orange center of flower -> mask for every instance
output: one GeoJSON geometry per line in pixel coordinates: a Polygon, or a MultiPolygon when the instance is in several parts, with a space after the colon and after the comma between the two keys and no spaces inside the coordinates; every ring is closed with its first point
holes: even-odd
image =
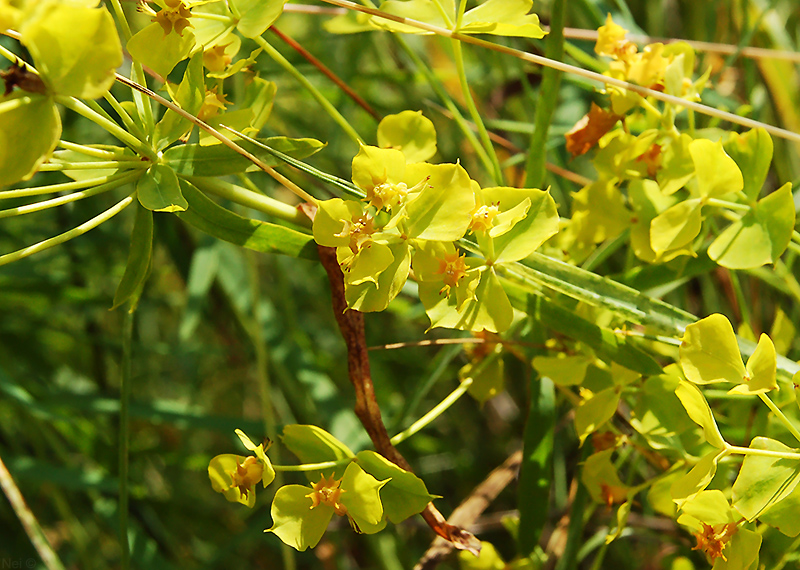
{"type": "Polygon", "coordinates": [[[738,531],[738,527],[736,523],[730,523],[713,527],[703,522],[703,527],[702,531],[694,534],[698,544],[692,550],[702,550],[711,559],[712,563],[718,558],[728,561],[723,552],[725,548],[733,535],[738,531]],[[715,531],[719,528],[719,532],[715,531]]]}
{"type": "Polygon", "coordinates": [[[332,474],[328,479],[321,475],[321,480],[317,483],[313,484],[313,490],[309,495],[304,495],[312,500],[312,509],[321,504],[331,506],[336,514],[340,516],[347,514],[347,509],[340,501],[341,494],[346,492],[339,487],[342,480],[336,480],[332,474]]]}
{"type": "Polygon", "coordinates": [[[365,214],[353,218],[349,221],[345,220],[342,231],[334,236],[337,237],[349,237],[350,241],[349,246],[353,254],[357,254],[364,243],[369,240],[374,231],[373,218],[365,214]]]}
{"type": "Polygon", "coordinates": [[[165,36],[169,34],[173,29],[178,35],[182,37],[183,31],[188,27],[193,27],[188,18],[191,17],[191,13],[182,0],[165,0],[166,8],[159,11],[152,21],[158,22],[164,31],[165,36]]]}
{"type": "Polygon", "coordinates": [[[240,464],[238,464],[236,470],[230,473],[232,479],[231,488],[238,488],[243,497],[247,498],[250,489],[263,478],[263,466],[255,456],[249,456],[240,464]]]}
{"type": "Polygon", "coordinates": [[[444,287],[440,290],[440,294],[444,293],[449,296],[451,288],[456,287],[459,281],[466,275],[467,267],[464,259],[464,255],[459,256],[457,252],[445,255],[444,259],[439,260],[440,265],[439,270],[435,273],[443,276],[444,287]]]}
{"type": "Polygon", "coordinates": [[[494,218],[499,214],[499,203],[495,204],[478,206],[472,213],[472,220],[468,229],[474,233],[478,231],[485,232],[489,230],[492,227],[494,218]]]}

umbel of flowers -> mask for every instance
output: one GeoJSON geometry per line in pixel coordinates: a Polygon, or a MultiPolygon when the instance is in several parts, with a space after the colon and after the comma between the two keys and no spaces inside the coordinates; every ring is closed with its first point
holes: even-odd
{"type": "Polygon", "coordinates": [[[379,147],[362,145],[352,164],[352,180],[365,194],[363,201],[335,199],[320,202],[313,226],[314,239],[321,245],[336,248],[338,261],[344,273],[346,299],[350,308],[366,312],[383,310],[402,288],[412,270],[419,285],[420,298],[434,327],[446,327],[466,330],[500,332],[510,326],[514,314],[498,275],[499,266],[524,259],[558,231],[558,218],[555,203],[546,190],[499,187],[482,189],[459,164],[433,164],[426,161],[436,153],[435,132],[430,121],[417,112],[406,111],[386,118],[379,126],[379,147]],[[460,239],[469,239],[482,256],[467,256],[457,245],[460,239]]]}

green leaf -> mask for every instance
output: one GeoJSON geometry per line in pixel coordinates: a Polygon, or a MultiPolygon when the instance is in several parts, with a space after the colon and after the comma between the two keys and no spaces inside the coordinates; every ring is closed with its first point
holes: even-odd
{"type": "Polygon", "coordinates": [[[508,566],[492,543],[485,541],[480,541],[481,546],[479,555],[477,556],[470,552],[465,550],[459,551],[458,556],[460,570],[505,570],[516,566],[508,566]]]}
{"type": "Polygon", "coordinates": [[[398,114],[388,115],[380,121],[377,131],[377,138],[379,147],[400,150],[405,156],[406,162],[410,163],[426,161],[435,155],[437,150],[435,129],[433,123],[419,111],[404,111],[398,114]]]}
{"type": "Polygon", "coordinates": [[[162,26],[157,22],[153,22],[135,34],[127,43],[127,49],[135,61],[148,67],[163,77],[167,76],[177,64],[189,56],[195,45],[195,37],[191,30],[187,29],[183,31],[183,37],[174,32],[165,35],[162,26]]]}
{"type": "Polygon", "coordinates": [[[679,139],[673,141],[663,152],[661,166],[656,173],[657,181],[662,193],[666,196],[672,195],[684,186],[695,175],[695,167],[688,149],[692,139],[688,134],[681,134],[679,139]]]}
{"type": "Polygon", "coordinates": [[[189,206],[188,210],[178,213],[180,219],[200,230],[217,238],[246,248],[265,253],[279,253],[295,257],[313,260],[318,259],[317,249],[311,236],[289,228],[253,219],[245,218],[218,205],[189,183],[181,179],[182,193],[189,206]]]}
{"type": "Polygon", "coordinates": [[[580,405],[575,409],[574,423],[576,432],[582,445],[588,435],[598,430],[605,423],[613,417],[619,404],[620,396],[619,388],[615,386],[603,390],[593,395],[590,399],[582,401],[580,405]]]}
{"type": "Polygon", "coordinates": [[[649,355],[630,343],[626,336],[617,334],[610,330],[596,325],[568,310],[557,305],[551,301],[539,296],[529,296],[528,301],[529,307],[517,307],[527,310],[528,314],[533,316],[544,324],[559,332],[584,343],[593,349],[602,358],[616,362],[630,369],[645,375],[656,375],[661,373],[662,367],[649,355]]]}
{"type": "Polygon", "coordinates": [[[672,497],[675,502],[680,507],[687,501],[693,498],[706,488],[713,478],[716,472],[717,466],[723,452],[719,450],[715,450],[706,455],[687,473],[673,482],[670,489],[672,497]]]}
{"type": "MultiPolygon", "coordinates": [[[[484,203],[491,204],[499,203],[501,213],[510,210],[527,199],[531,201],[525,215],[508,230],[500,235],[493,235],[494,226],[491,231],[495,263],[501,263],[521,260],[537,249],[547,240],[558,232],[559,220],[555,202],[548,192],[535,189],[495,188],[488,188],[481,191],[484,203]]],[[[501,217],[502,213],[496,217],[501,217]]]]}
{"type": "Polygon", "coordinates": [[[466,12],[463,17],[462,24],[458,31],[462,33],[485,33],[502,36],[524,37],[538,39],[544,37],[546,33],[540,26],[538,16],[534,14],[528,14],[532,7],[534,0],[489,0],[466,12]]]}
{"type": "MultiPolygon", "coordinates": [[[[409,18],[446,28],[448,27],[442,15],[435,2],[431,0],[389,0],[380,4],[380,11],[404,18],[409,18]]],[[[380,17],[372,17],[370,22],[379,28],[394,32],[416,34],[428,34],[433,33],[380,17]]],[[[451,16],[455,14],[453,0],[445,0],[445,9],[451,16]]]]}
{"type": "Polygon", "coordinates": [[[161,164],[155,164],[140,178],[136,186],[139,203],[148,210],[162,212],[182,212],[188,208],[188,203],[182,195],[178,178],[174,170],[161,164]]]}
{"type": "Polygon", "coordinates": [[[350,246],[350,235],[342,235],[349,222],[356,220],[364,214],[363,204],[352,200],[343,200],[339,198],[328,199],[317,203],[317,212],[313,221],[313,229],[314,241],[323,246],[331,247],[350,246]]]}
{"type": "Polygon", "coordinates": [[[105,7],[97,8],[82,7],[74,4],[58,3],[37,12],[35,17],[27,21],[21,30],[22,42],[31,53],[37,68],[45,82],[52,91],[60,95],[93,99],[101,97],[108,91],[115,80],[115,71],[123,62],[122,49],[113,18],[105,7]]]}
{"type": "Polygon", "coordinates": [[[746,367],[747,374],[744,378],[745,382],[731,389],[728,393],[749,394],[757,394],[764,393],[777,388],[776,376],[777,364],[777,359],[775,347],[768,335],[762,333],[755,351],[748,360],[746,367]]]}
{"type": "Polygon", "coordinates": [[[679,203],[671,207],[653,219],[650,224],[650,243],[653,250],[657,255],[686,246],[700,233],[702,224],[701,213],[702,203],[701,199],[691,199],[679,203]]]}
{"type": "MultiPolygon", "coordinates": [[[[317,426],[292,424],[284,427],[282,439],[285,446],[303,463],[317,463],[340,460],[354,457],[353,452],[341,442],[329,433],[317,426]]],[[[333,473],[336,478],[341,478],[345,471],[346,465],[320,471],[326,476],[333,473]]],[[[318,478],[316,473],[308,472],[311,479],[318,478]]]]}
{"type": "Polygon", "coordinates": [[[342,479],[340,487],[344,491],[341,496],[341,501],[347,509],[347,514],[355,524],[357,531],[372,535],[385,527],[384,511],[381,499],[380,490],[388,481],[379,481],[370,474],[366,472],[356,462],[351,462],[347,466],[342,479]]]}
{"type": "Polygon", "coordinates": [[[287,485],[282,487],[276,492],[271,509],[271,514],[273,521],[273,527],[264,531],[274,533],[286,544],[300,551],[315,547],[319,542],[327,527],[334,513],[333,507],[325,504],[321,504],[312,509],[312,500],[308,495],[312,492],[311,488],[298,485],[287,485]]]}
{"type": "Polygon", "coordinates": [[[231,9],[233,13],[238,13],[240,17],[237,23],[237,29],[245,38],[254,38],[262,35],[278,18],[282,14],[286,0],[230,0],[231,9]]]}
{"type": "Polygon", "coordinates": [[[553,381],[546,377],[536,379],[531,374],[530,389],[530,406],[525,425],[522,455],[517,490],[517,503],[520,515],[517,543],[520,556],[530,556],[538,543],[543,529],[548,519],[548,509],[553,471],[553,453],[555,425],[557,416],[555,391],[553,381]]]}
{"type": "Polygon", "coordinates": [[[800,511],[800,486],[795,486],[791,493],[778,502],[773,504],[766,512],[759,515],[758,520],[775,528],[785,535],[792,537],[796,537],[800,532],[800,517],[797,516],[800,511]]]}
{"type": "Polygon", "coordinates": [[[730,504],[721,490],[706,490],[699,493],[691,499],[684,502],[681,508],[682,515],[688,515],[707,525],[712,526],[731,523],[736,521],[731,511],[730,504]]]}
{"type": "Polygon", "coordinates": [[[139,204],[137,206],[133,229],[131,235],[131,244],[126,269],[115,293],[112,309],[116,308],[130,299],[134,299],[131,304],[135,306],[148,273],[152,255],[153,227],[153,213],[139,204]]]}
{"type": "Polygon", "coordinates": [[[747,213],[739,220],[734,222],[717,237],[708,250],[709,256],[722,266],[732,269],[750,269],[778,261],[791,240],[795,222],[795,211],[790,182],[779,189],[763,198],[747,213]]]}
{"type": "Polygon", "coordinates": [[[695,166],[696,178],[700,195],[704,197],[719,197],[742,190],[744,184],[742,174],[735,161],[726,154],[720,141],[714,142],[704,139],[696,139],[689,144],[689,152],[695,166]]]}
{"type": "Polygon", "coordinates": [[[440,293],[442,283],[419,282],[419,296],[431,321],[431,328],[440,327],[454,328],[460,330],[500,332],[507,330],[513,320],[513,310],[504,290],[492,268],[486,268],[472,279],[479,279],[474,289],[474,297],[459,304],[458,294],[445,295],[440,293]]]}
{"type": "MultiPolygon", "coordinates": [[[[168,149],[163,153],[162,164],[172,167],[179,176],[206,176],[210,177],[221,176],[243,172],[249,168],[257,168],[250,160],[224,145],[202,146],[198,144],[185,144],[168,149]]],[[[273,149],[298,159],[307,158],[323,148],[326,144],[311,138],[294,139],[283,137],[269,137],[258,141],[273,149]]],[[[247,141],[237,141],[237,144],[271,167],[282,163],[263,148],[247,141]]]]}
{"type": "Polygon", "coordinates": [[[463,381],[468,378],[472,378],[472,383],[468,388],[468,394],[482,404],[502,392],[505,386],[505,375],[504,362],[501,356],[502,350],[502,345],[498,345],[492,353],[477,362],[470,362],[459,370],[459,378],[463,381]]]}
{"type": "Polygon", "coordinates": [[[725,151],[737,164],[743,174],[743,190],[750,200],[757,198],[766,179],[773,155],[773,144],[770,135],[762,128],[757,128],[742,134],[731,132],[724,146],[725,151]]]}
{"type": "Polygon", "coordinates": [[[237,428],[235,432],[242,442],[246,449],[253,451],[256,456],[264,467],[264,471],[262,477],[262,484],[265,489],[275,478],[276,473],[272,463],[266,455],[264,449],[264,444],[255,445],[250,439],[242,430],[237,428]]]}
{"type": "Polygon", "coordinates": [[[471,222],[475,201],[470,179],[466,171],[458,164],[431,165],[426,163],[413,163],[406,166],[404,178],[409,188],[428,179],[420,193],[410,195],[405,207],[409,220],[403,224],[406,234],[411,238],[422,240],[453,241],[461,238],[471,222]]]}
{"type": "Polygon", "coordinates": [[[762,541],[762,535],[758,532],[740,527],[733,536],[723,552],[726,559],[721,558],[717,558],[715,562],[712,570],[755,570],[758,566],[758,559],[760,548],[762,541]]]}
{"type": "MultiPolygon", "coordinates": [[[[753,521],[773,505],[786,498],[795,488],[800,480],[800,460],[754,455],[746,455],[732,490],[733,507],[749,521],[753,521]]],[[[777,441],[764,437],[757,437],[751,442],[750,449],[767,450],[780,453],[790,453],[797,454],[799,450],[790,448],[777,441]]]]}
{"type": "MultiPolygon", "coordinates": [[[[395,243],[388,246],[393,259],[389,265],[379,273],[377,282],[365,279],[358,284],[346,286],[345,295],[348,307],[363,312],[372,312],[384,310],[400,291],[405,283],[409,274],[411,258],[411,251],[406,243],[395,243]]],[[[340,247],[336,254],[346,249],[340,247]]]]}
{"type": "Polygon", "coordinates": [[[595,502],[608,505],[614,502],[622,502],[626,497],[628,489],[619,478],[616,468],[612,462],[611,458],[615,450],[611,448],[592,454],[585,461],[581,475],[581,480],[595,502]]]}
{"type": "Polygon", "coordinates": [[[714,314],[686,327],[680,348],[680,364],[687,379],[697,384],[704,384],[720,382],[728,382],[739,385],[747,372],[742,360],[733,328],[727,318],[720,314],[714,314]]]}
{"type": "Polygon", "coordinates": [[[429,494],[424,482],[412,473],[404,470],[373,451],[362,451],[357,454],[356,461],[364,470],[378,480],[386,481],[384,486],[380,490],[380,496],[387,519],[396,525],[409,517],[421,512],[436,496],[429,494]]]}
{"type": "Polygon", "coordinates": [[[710,407],[700,390],[693,384],[682,380],[675,389],[675,393],[686,410],[690,418],[703,429],[704,436],[706,441],[713,446],[719,449],[728,447],[719,430],[710,407]]]}
{"type": "Polygon", "coordinates": [[[30,178],[56,147],[61,133],[61,120],[56,106],[51,98],[46,96],[19,92],[0,98],[0,187],[30,178]]]}
{"type": "Polygon", "coordinates": [[[665,374],[651,377],[646,380],[638,394],[638,399],[632,411],[630,422],[633,428],[645,437],[652,448],[657,449],[673,449],[682,452],[683,446],[678,436],[696,425],[691,421],[675,392],[681,378],[665,374]]]}
{"type": "MultiPolygon", "coordinates": [[[[205,97],[205,87],[203,69],[203,51],[198,51],[190,59],[181,82],[173,96],[173,102],[186,112],[196,115],[203,105],[205,97]]],[[[157,150],[162,150],[189,132],[195,126],[189,120],[182,117],[174,111],[167,109],[161,120],[157,123],[154,138],[157,150]]]]}
{"type": "Polygon", "coordinates": [[[563,386],[579,385],[583,382],[588,366],[592,363],[594,359],[585,355],[568,355],[564,353],[560,353],[555,356],[550,357],[546,356],[538,356],[534,357],[532,362],[533,366],[541,376],[545,376],[549,378],[558,385],[563,386]]]}

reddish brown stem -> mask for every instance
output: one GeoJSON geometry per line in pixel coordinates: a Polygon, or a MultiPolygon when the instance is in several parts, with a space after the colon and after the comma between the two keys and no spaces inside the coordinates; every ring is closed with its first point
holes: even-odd
{"type": "Polygon", "coordinates": [[[381,116],[359,95],[331,70],[323,63],[296,41],[273,26],[269,29],[274,33],[283,41],[297,52],[331,80],[361,107],[377,121],[381,121],[381,116]]]}
{"type": "MultiPolygon", "coordinates": [[[[356,399],[355,412],[370,437],[376,450],[386,458],[405,470],[411,471],[410,465],[391,443],[375,395],[371,375],[365,334],[363,313],[348,308],[345,297],[343,274],[337,261],[335,248],[318,246],[320,260],[328,275],[332,292],[333,311],[343,337],[347,346],[348,368],[350,380],[354,387],[356,399]]],[[[470,533],[460,528],[447,523],[444,517],[430,502],[421,514],[424,519],[436,534],[450,542],[455,548],[468,550],[477,555],[480,549],[480,542],[470,533]]]]}

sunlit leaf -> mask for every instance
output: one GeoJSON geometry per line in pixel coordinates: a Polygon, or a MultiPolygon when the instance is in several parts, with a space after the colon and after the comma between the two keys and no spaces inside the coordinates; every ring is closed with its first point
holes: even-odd
{"type": "Polygon", "coordinates": [[[650,225],[650,243],[654,252],[658,254],[684,247],[694,240],[701,231],[701,213],[702,201],[698,199],[690,199],[679,203],[671,207],[653,219],[650,225]]]}
{"type": "Polygon", "coordinates": [[[232,11],[240,16],[237,25],[237,30],[245,37],[250,38],[254,38],[263,34],[278,18],[282,13],[286,0],[229,0],[232,11]]]}
{"type": "Polygon", "coordinates": [[[744,184],[742,174],[734,160],[725,153],[721,142],[714,142],[704,139],[697,139],[690,143],[688,149],[694,163],[699,192],[704,197],[717,197],[742,190],[744,184]]]}
{"type": "Polygon", "coordinates": [[[536,39],[544,37],[545,33],[539,24],[539,20],[537,14],[529,14],[533,4],[533,0],[487,0],[479,5],[465,13],[461,25],[457,30],[462,33],[485,33],[502,36],[526,37],[536,39]]]}
{"type": "Polygon", "coordinates": [[[382,456],[372,451],[362,451],[357,454],[356,461],[364,470],[378,480],[387,482],[380,489],[380,496],[387,519],[396,524],[423,510],[436,496],[429,494],[424,482],[415,475],[402,469],[382,456]]]}
{"type": "Polygon", "coordinates": [[[51,98],[43,95],[31,94],[17,92],[0,99],[0,187],[30,178],[55,148],[61,134],[61,120],[56,106],[51,98]]]}
{"type": "Polygon", "coordinates": [[[768,335],[762,333],[756,348],[746,364],[747,374],[743,383],[736,386],[729,391],[730,393],[749,394],[755,394],[764,393],[777,388],[776,376],[777,360],[775,347],[768,335]]]}
{"type": "Polygon", "coordinates": [[[380,530],[385,526],[383,506],[381,500],[380,491],[387,481],[379,481],[370,474],[366,472],[356,462],[352,462],[347,465],[340,487],[344,490],[340,499],[347,509],[347,515],[356,523],[356,527],[360,532],[371,534],[380,530]]]}
{"type": "MultiPolygon", "coordinates": [[[[284,427],[282,439],[283,444],[303,463],[317,463],[340,460],[354,457],[353,452],[341,442],[325,430],[313,425],[305,425],[291,424],[284,427]]],[[[335,477],[340,478],[344,473],[346,466],[344,464],[338,467],[320,471],[326,475],[333,473],[335,477]]],[[[317,471],[309,474],[311,479],[318,479],[317,471]]]]}
{"type": "Polygon", "coordinates": [[[670,489],[672,497],[679,507],[705,489],[714,477],[721,454],[721,450],[715,450],[706,455],[687,473],[673,482],[670,489]]]}
{"type": "Polygon", "coordinates": [[[195,45],[195,37],[191,30],[184,30],[182,36],[175,33],[164,34],[164,30],[158,22],[153,22],[135,34],[127,43],[127,50],[136,61],[150,68],[163,77],[167,76],[178,63],[188,57],[195,45]]]}
{"type": "Polygon", "coordinates": [[[587,368],[593,359],[584,355],[569,355],[562,353],[555,356],[537,356],[533,358],[533,366],[540,375],[549,377],[555,383],[563,386],[580,385],[583,381],[587,368]]]}
{"type": "Polygon", "coordinates": [[[675,392],[691,419],[703,429],[705,439],[708,443],[717,448],[725,448],[726,444],[719,430],[710,407],[700,390],[695,385],[685,381],[680,381],[679,385],[676,387],[675,392]]]}
{"type": "Polygon", "coordinates": [[[757,128],[742,134],[731,132],[724,148],[727,153],[738,165],[743,175],[743,189],[748,198],[755,199],[759,194],[766,179],[773,155],[773,144],[770,136],[763,128],[757,128]]]}
{"type": "Polygon", "coordinates": [[[758,520],[775,528],[787,536],[794,537],[800,535],[800,517],[797,516],[800,511],[800,486],[795,486],[793,490],[786,497],[775,503],[765,512],[758,515],[758,520]]]}
{"type": "MultiPolygon", "coordinates": [[[[733,507],[751,522],[772,506],[786,498],[795,488],[800,481],[800,460],[756,455],[746,455],[736,480],[733,485],[733,507]]],[[[775,440],[764,437],[756,437],[750,445],[750,449],[765,450],[780,453],[798,454],[798,450],[790,448],[775,440]]]]}
{"type": "Polygon", "coordinates": [[[297,485],[287,485],[282,487],[277,491],[272,504],[271,511],[274,526],[264,531],[274,533],[286,544],[300,551],[315,547],[319,542],[327,527],[334,513],[333,507],[325,504],[321,504],[312,509],[312,499],[308,496],[312,490],[308,487],[297,485]]]}
{"type": "Polygon", "coordinates": [[[391,148],[399,150],[404,154],[408,163],[425,161],[433,157],[437,150],[435,129],[432,122],[419,111],[404,111],[398,114],[385,116],[379,123],[377,133],[378,146],[382,148],[391,148]]]}
{"type": "Polygon", "coordinates": [[[245,495],[237,486],[234,486],[231,474],[236,472],[237,468],[248,458],[232,454],[224,454],[214,457],[210,462],[208,468],[209,477],[214,491],[222,493],[228,501],[234,502],[238,502],[250,508],[254,507],[256,496],[252,490],[245,495]]]}
{"type": "MultiPolygon", "coordinates": [[[[199,51],[192,56],[186,69],[182,80],[173,96],[173,102],[186,112],[196,115],[202,106],[205,95],[202,52],[199,51]]],[[[189,120],[182,117],[172,110],[167,109],[161,119],[156,125],[156,131],[154,137],[158,149],[162,150],[183,136],[189,133],[193,126],[189,120]]]]}
{"type": "Polygon", "coordinates": [[[579,437],[581,444],[592,433],[596,431],[605,423],[613,417],[619,404],[620,394],[618,387],[610,387],[595,394],[589,399],[582,402],[575,410],[575,415],[574,420],[576,433],[579,437]]]}
{"type": "Polygon", "coordinates": [[[609,506],[627,501],[628,487],[621,481],[611,458],[615,450],[611,448],[595,453],[589,456],[584,464],[581,475],[581,479],[595,502],[609,506]]]}
{"type": "Polygon", "coordinates": [[[464,168],[457,164],[432,165],[425,163],[413,163],[406,166],[404,178],[409,188],[426,181],[420,191],[410,196],[405,208],[409,220],[402,225],[406,233],[411,238],[422,240],[452,241],[460,238],[464,235],[472,217],[471,213],[475,205],[475,199],[469,177],[464,168]]]}
{"type": "Polygon", "coordinates": [[[66,3],[58,3],[37,12],[35,17],[25,23],[21,30],[22,42],[31,53],[37,68],[47,85],[57,94],[90,99],[102,97],[115,81],[114,71],[123,63],[122,49],[113,18],[105,7],[92,8],[66,3]]]}
{"type": "Polygon", "coordinates": [[[747,373],[741,357],[733,328],[727,318],[720,314],[713,314],[686,327],[680,350],[680,364],[687,379],[697,384],[704,384],[720,382],[728,382],[739,385],[747,373]]]}

